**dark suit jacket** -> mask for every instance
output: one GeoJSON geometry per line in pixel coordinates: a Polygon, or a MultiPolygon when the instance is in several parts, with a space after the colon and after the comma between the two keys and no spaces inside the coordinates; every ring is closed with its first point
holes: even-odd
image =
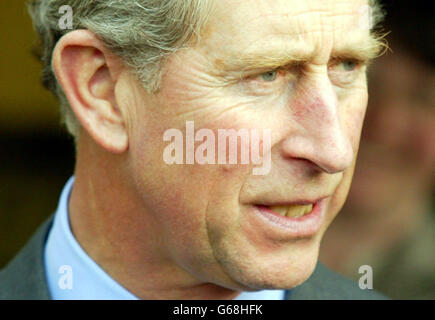
{"type": "MultiPolygon", "coordinates": [[[[52,219],[48,219],[38,230],[27,244],[9,264],[0,273],[0,299],[27,300],[47,300],[51,298],[47,284],[43,259],[45,241],[52,223],[52,219]]],[[[322,299],[333,300],[344,299],[367,300],[386,299],[385,297],[371,290],[361,290],[356,283],[337,274],[331,271],[319,263],[310,278],[300,286],[293,288],[287,296],[287,299],[296,300],[317,300],[322,299]]]]}

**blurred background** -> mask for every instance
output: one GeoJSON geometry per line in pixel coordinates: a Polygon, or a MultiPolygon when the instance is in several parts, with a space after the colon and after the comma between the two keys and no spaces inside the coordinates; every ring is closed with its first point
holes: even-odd
{"type": "Polygon", "coordinates": [[[30,18],[27,13],[24,0],[0,0],[0,26],[2,31],[0,35],[0,143],[1,147],[0,156],[0,269],[4,266],[26,242],[41,222],[54,213],[62,187],[73,171],[74,155],[73,143],[60,125],[58,107],[55,98],[42,87],[40,79],[41,65],[31,53],[37,43],[36,35],[33,31],[30,18]]]}
{"type": "MultiPolygon", "coordinates": [[[[358,271],[360,265],[370,265],[373,269],[373,288],[397,299],[435,299],[435,76],[434,61],[435,29],[430,2],[384,1],[388,13],[385,30],[392,30],[387,37],[391,50],[372,65],[369,75],[369,87],[370,99],[354,181],[346,205],[328,231],[322,244],[320,260],[332,269],[357,281],[361,275],[358,271]]],[[[1,46],[0,71],[0,142],[2,147],[0,161],[0,269],[4,266],[26,242],[38,225],[54,212],[64,183],[73,172],[74,162],[73,142],[61,125],[56,100],[40,84],[40,64],[31,52],[38,43],[25,7],[25,0],[1,0],[0,5],[1,46]]]]}

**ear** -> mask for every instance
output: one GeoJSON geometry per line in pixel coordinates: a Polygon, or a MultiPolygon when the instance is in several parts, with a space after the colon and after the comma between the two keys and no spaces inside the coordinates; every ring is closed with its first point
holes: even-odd
{"type": "Polygon", "coordinates": [[[57,78],[65,93],[71,107],[82,126],[97,143],[109,152],[118,153],[125,152],[128,148],[128,135],[123,114],[116,102],[115,89],[120,74],[124,66],[120,59],[111,54],[104,46],[102,42],[91,32],[87,30],[75,30],[64,35],[58,42],[53,52],[52,67],[57,78]]]}

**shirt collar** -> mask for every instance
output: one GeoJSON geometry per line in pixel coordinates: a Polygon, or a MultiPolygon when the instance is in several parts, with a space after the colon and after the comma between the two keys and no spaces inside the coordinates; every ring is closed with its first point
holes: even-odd
{"type": "MultiPolygon", "coordinates": [[[[74,237],[70,228],[68,214],[68,206],[69,198],[74,182],[74,175],[67,182],[62,191],[57,209],[55,213],[52,227],[49,233],[45,247],[44,258],[45,267],[48,285],[52,298],[56,300],[136,300],[139,299],[123,287],[113,279],[93,260],[89,256],[83,249],[74,237]]],[[[281,300],[285,298],[285,290],[263,290],[255,292],[243,292],[234,300],[281,300]]]]}

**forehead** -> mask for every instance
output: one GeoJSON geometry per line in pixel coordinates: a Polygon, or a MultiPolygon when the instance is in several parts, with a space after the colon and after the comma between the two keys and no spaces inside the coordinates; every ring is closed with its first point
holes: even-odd
{"type": "Polygon", "coordinates": [[[334,48],[345,44],[350,41],[360,43],[370,39],[369,24],[369,18],[367,0],[244,0],[240,1],[232,0],[218,0],[213,13],[204,33],[203,42],[217,53],[221,52],[237,54],[259,49],[283,49],[287,46],[291,49],[309,50],[314,51],[319,55],[329,56],[334,48]]]}

